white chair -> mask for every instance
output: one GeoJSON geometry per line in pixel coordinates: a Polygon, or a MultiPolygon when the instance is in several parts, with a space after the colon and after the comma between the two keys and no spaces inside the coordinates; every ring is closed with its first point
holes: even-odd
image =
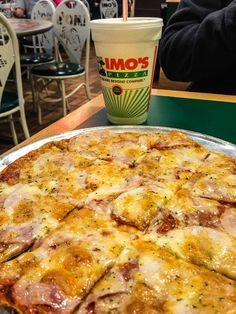
{"type": "MultiPolygon", "coordinates": [[[[41,0],[37,2],[36,3],[32,9],[31,18],[31,19],[36,20],[43,20],[52,21],[55,10],[55,7],[51,0],[41,0]]],[[[53,30],[49,30],[49,31],[37,35],[38,41],[40,43],[41,49],[50,55],[54,54],[53,53],[54,44],[53,39],[53,30]]]]}
{"type": "MultiPolygon", "coordinates": [[[[32,43],[28,44],[23,44],[26,49],[30,48],[34,50],[28,53],[28,51],[21,55],[21,65],[26,66],[29,68],[33,65],[35,65],[47,62],[51,62],[54,60],[53,55],[53,49],[54,45],[53,36],[53,30],[46,31],[47,32],[32,36],[32,43]]],[[[35,20],[47,20],[52,21],[53,15],[55,11],[55,8],[53,4],[50,0],[39,0],[34,6],[31,14],[31,18],[35,20]]]]}
{"type": "Polygon", "coordinates": [[[118,4],[116,0],[101,0],[100,3],[100,15],[102,19],[105,18],[117,18],[118,16],[118,4]]]}
{"type": "Polygon", "coordinates": [[[69,58],[69,62],[63,62],[57,57],[57,62],[46,64],[39,66],[33,67],[31,71],[33,80],[35,81],[34,86],[36,86],[35,95],[36,103],[38,110],[38,119],[40,124],[42,123],[41,104],[45,102],[62,102],[63,113],[64,117],[67,114],[68,98],[75,94],[80,88],[84,87],[88,98],[91,99],[89,85],[89,78],[88,74],[89,68],[90,31],[90,18],[88,10],[84,4],[79,0],[69,1],[65,0],[57,7],[53,19],[54,33],[59,42],[63,47],[69,58]],[[55,80],[60,84],[60,97],[49,97],[44,88],[47,84],[40,89],[40,84],[36,83],[42,79],[51,82],[55,80]],[[85,81],[79,84],[74,90],[67,94],[66,95],[64,80],[78,77],[85,76],[85,81]],[[85,46],[85,66],[80,65],[81,56],[85,46]]]}
{"type": "Polygon", "coordinates": [[[18,141],[15,129],[14,122],[13,114],[19,111],[20,115],[20,122],[21,122],[25,137],[27,138],[29,137],[29,133],[25,116],[24,103],[22,84],[21,72],[18,41],[16,34],[11,25],[9,20],[2,14],[0,12],[0,116],[1,122],[9,122],[13,139],[15,145],[18,144],[18,141]],[[5,86],[9,75],[12,69],[15,71],[16,92],[7,91],[5,86]]]}
{"type": "Polygon", "coordinates": [[[88,1],[86,0],[81,0],[87,8],[90,15],[91,15],[90,12],[90,6],[88,1]]]}

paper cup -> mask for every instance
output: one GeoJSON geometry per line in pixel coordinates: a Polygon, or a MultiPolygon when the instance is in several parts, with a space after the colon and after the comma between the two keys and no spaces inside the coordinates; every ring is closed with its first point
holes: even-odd
{"type": "Polygon", "coordinates": [[[113,19],[101,19],[91,21],[92,37],[94,41],[99,71],[108,119],[114,124],[140,124],[146,121],[148,113],[152,83],[156,60],[157,49],[162,30],[163,23],[161,18],[130,18],[124,23],[122,19],[117,18],[113,19]]]}

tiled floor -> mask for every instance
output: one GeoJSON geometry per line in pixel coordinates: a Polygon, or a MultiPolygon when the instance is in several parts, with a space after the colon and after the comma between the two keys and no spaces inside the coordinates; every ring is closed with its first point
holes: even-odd
{"type": "MultiPolygon", "coordinates": [[[[50,104],[46,104],[43,107],[43,124],[39,126],[37,119],[37,114],[33,111],[32,100],[31,86],[29,81],[24,77],[23,79],[24,95],[26,103],[25,104],[26,113],[29,130],[31,135],[35,133],[44,128],[53,122],[62,117],[62,106],[58,103],[50,104]]],[[[90,81],[90,85],[92,98],[96,96],[101,93],[101,87],[97,69],[97,65],[96,61],[94,48],[91,43],[90,64],[90,69],[89,73],[90,81]]],[[[0,123],[0,154],[7,150],[13,146],[9,125],[10,124],[4,123],[0,123]]],[[[161,72],[159,81],[158,83],[154,81],[153,88],[173,89],[182,90],[186,88],[186,84],[182,83],[171,82],[167,80],[163,73],[161,72]]],[[[82,89],[72,97],[69,102],[70,104],[70,110],[72,111],[81,106],[88,101],[84,89],[82,89]]],[[[66,89],[71,90],[74,88],[75,84],[79,84],[81,82],[82,78],[66,82],[66,89]]],[[[21,123],[16,122],[17,133],[20,142],[25,139],[24,138],[20,124],[21,123]]],[[[83,65],[83,58],[82,63],[83,65]]]]}

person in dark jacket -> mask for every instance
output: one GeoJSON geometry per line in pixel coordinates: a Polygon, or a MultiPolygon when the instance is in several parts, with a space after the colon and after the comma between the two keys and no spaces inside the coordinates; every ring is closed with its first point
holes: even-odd
{"type": "Polygon", "coordinates": [[[169,79],[177,81],[192,82],[188,89],[194,91],[232,94],[236,94],[236,0],[182,0],[179,5],[177,10],[172,16],[166,26],[160,45],[160,61],[164,72],[169,79]]]}

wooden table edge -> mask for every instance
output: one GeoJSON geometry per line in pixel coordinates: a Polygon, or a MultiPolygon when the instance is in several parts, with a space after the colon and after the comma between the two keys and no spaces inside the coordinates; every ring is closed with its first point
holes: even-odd
{"type": "MultiPolygon", "coordinates": [[[[69,131],[73,130],[103,108],[104,108],[104,102],[102,94],[101,94],[67,115],[53,123],[19,144],[15,146],[0,156],[2,157],[11,152],[17,149],[26,145],[44,138],[48,137],[69,131]]],[[[223,102],[236,103],[236,96],[204,93],[197,93],[193,92],[179,91],[159,89],[152,89],[152,95],[157,96],[174,97],[186,99],[192,99],[203,100],[216,101],[223,102]]]]}

